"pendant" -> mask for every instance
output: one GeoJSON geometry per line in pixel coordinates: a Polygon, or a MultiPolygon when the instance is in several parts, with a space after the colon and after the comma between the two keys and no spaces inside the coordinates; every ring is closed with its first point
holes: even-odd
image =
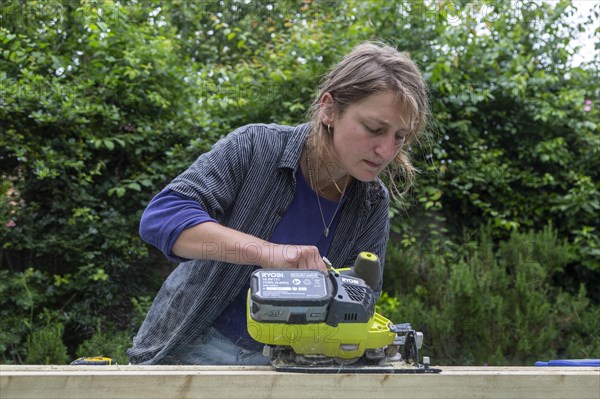
{"type": "Polygon", "coordinates": [[[329,227],[325,227],[324,234],[324,235],[327,239],[329,232],[329,227]]]}

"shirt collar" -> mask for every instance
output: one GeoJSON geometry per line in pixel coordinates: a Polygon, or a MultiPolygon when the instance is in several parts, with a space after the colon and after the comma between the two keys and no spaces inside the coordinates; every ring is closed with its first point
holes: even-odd
{"type": "Polygon", "coordinates": [[[296,126],[293,130],[287,142],[278,166],[281,168],[292,168],[295,172],[299,164],[299,160],[310,130],[310,124],[308,123],[296,126]]]}

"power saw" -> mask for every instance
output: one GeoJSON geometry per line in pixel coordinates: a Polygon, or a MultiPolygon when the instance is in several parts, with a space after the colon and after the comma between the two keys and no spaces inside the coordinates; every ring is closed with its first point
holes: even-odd
{"type": "Polygon", "coordinates": [[[247,304],[247,326],[249,335],[256,341],[265,344],[263,353],[271,359],[271,364],[276,371],[313,373],[337,373],[341,372],[364,373],[440,373],[440,369],[429,367],[429,359],[424,357],[423,364],[419,363],[419,352],[423,339],[423,334],[412,329],[409,323],[395,324],[375,311],[376,299],[371,287],[379,287],[382,275],[378,256],[369,252],[361,252],[357,258],[353,268],[337,269],[330,268],[328,275],[315,270],[259,269],[252,274],[247,304]]]}

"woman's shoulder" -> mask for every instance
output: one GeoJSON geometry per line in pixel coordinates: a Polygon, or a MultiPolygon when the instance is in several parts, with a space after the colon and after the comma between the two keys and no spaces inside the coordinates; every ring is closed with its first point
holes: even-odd
{"type": "Polygon", "coordinates": [[[273,124],[249,124],[236,129],[229,137],[237,141],[239,148],[244,148],[259,156],[276,156],[281,157],[282,162],[282,166],[292,166],[297,163],[300,152],[308,134],[309,128],[307,124],[292,126],[273,124]]]}
{"type": "Polygon", "coordinates": [[[232,134],[243,136],[258,136],[268,134],[268,135],[277,134],[291,134],[295,131],[302,127],[304,125],[293,126],[283,125],[272,123],[253,123],[241,126],[235,130],[232,134]]]}

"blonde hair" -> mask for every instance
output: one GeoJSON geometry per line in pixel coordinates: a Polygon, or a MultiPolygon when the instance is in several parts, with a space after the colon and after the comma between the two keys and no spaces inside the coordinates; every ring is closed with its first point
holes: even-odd
{"type": "Polygon", "coordinates": [[[429,115],[429,102],[427,86],[417,65],[406,55],[386,44],[374,42],[365,42],[357,46],[325,75],[318,88],[318,93],[308,111],[308,115],[312,129],[307,144],[318,160],[330,159],[333,148],[333,140],[326,127],[321,121],[320,102],[325,93],[330,93],[334,99],[335,109],[340,115],[352,104],[374,94],[390,91],[394,92],[406,115],[409,128],[404,144],[396,157],[386,169],[388,189],[394,199],[399,199],[413,183],[416,171],[411,161],[407,148],[418,140],[426,125],[429,115]],[[404,188],[401,192],[396,184],[396,178],[401,178],[404,188]]]}

